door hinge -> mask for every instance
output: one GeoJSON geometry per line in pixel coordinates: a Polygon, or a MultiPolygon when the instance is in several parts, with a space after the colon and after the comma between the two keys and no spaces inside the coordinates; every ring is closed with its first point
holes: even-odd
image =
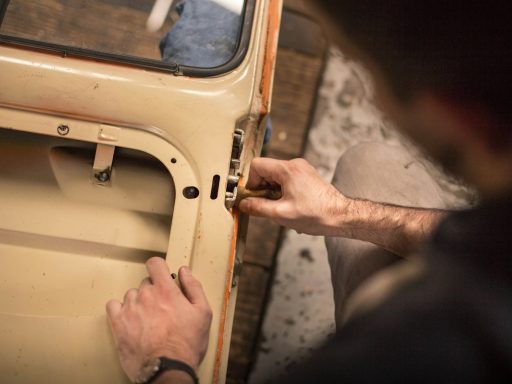
{"type": "Polygon", "coordinates": [[[243,150],[244,138],[245,132],[241,129],[235,129],[233,136],[233,143],[230,164],[229,173],[227,179],[227,186],[225,198],[225,203],[227,208],[230,209],[233,207],[236,199],[238,182],[240,178],[241,156],[243,150]]]}

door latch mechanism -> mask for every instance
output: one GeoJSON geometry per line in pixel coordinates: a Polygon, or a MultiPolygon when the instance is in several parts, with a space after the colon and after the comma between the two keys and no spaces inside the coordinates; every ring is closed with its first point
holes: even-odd
{"type": "Polygon", "coordinates": [[[231,158],[229,172],[227,179],[227,189],[225,197],[225,204],[228,209],[233,208],[236,200],[238,183],[240,178],[240,168],[241,164],[240,161],[243,148],[244,138],[244,131],[241,129],[235,129],[233,136],[233,142],[231,158]]]}

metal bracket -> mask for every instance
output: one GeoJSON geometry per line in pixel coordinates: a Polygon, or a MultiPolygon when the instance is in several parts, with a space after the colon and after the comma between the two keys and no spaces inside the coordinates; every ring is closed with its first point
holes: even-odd
{"type": "Polygon", "coordinates": [[[237,192],[237,188],[240,177],[240,163],[241,155],[243,150],[244,138],[245,132],[241,129],[235,129],[233,136],[233,142],[231,158],[229,172],[227,179],[227,188],[225,198],[225,204],[227,209],[231,209],[234,205],[236,200],[237,192]]]}
{"type": "Polygon", "coordinates": [[[107,186],[111,185],[111,180],[113,159],[115,150],[115,146],[104,144],[97,144],[95,156],[93,166],[91,179],[93,183],[98,185],[107,186]]]}

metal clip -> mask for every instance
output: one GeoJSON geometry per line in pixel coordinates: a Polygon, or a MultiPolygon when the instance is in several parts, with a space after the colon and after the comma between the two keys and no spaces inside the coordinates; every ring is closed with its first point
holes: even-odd
{"type": "Polygon", "coordinates": [[[97,144],[97,146],[94,160],[91,179],[93,183],[98,185],[107,186],[111,184],[112,167],[114,154],[115,150],[115,146],[103,144],[97,144]]]}

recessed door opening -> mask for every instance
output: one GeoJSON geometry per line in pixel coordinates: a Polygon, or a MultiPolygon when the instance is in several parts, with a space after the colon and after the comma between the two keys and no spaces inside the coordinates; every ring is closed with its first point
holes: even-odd
{"type": "Polygon", "coordinates": [[[93,166],[96,150],[96,144],[9,130],[0,129],[0,289],[2,293],[0,300],[0,312],[34,316],[74,316],[103,314],[106,300],[115,297],[121,299],[126,289],[136,286],[145,274],[144,261],[151,256],[165,256],[168,249],[175,195],[172,177],[162,163],[150,155],[139,151],[115,148],[109,185],[100,185],[94,181],[93,166]]]}

